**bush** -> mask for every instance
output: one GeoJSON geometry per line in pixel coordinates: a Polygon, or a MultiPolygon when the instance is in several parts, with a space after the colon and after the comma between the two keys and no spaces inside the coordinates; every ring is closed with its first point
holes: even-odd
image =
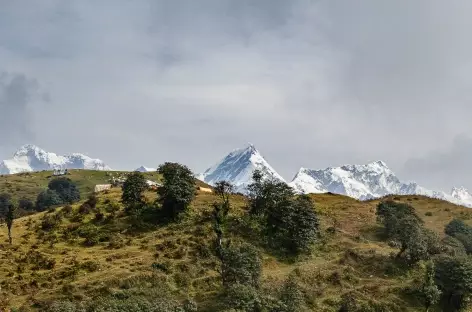
{"type": "Polygon", "coordinates": [[[54,179],[50,181],[48,185],[48,189],[56,192],[59,196],[62,199],[63,203],[71,204],[80,200],[80,193],[77,187],[69,178],[64,177],[60,177],[54,179]]]}
{"type": "Polygon", "coordinates": [[[82,215],[86,215],[90,213],[91,213],[92,209],[92,207],[86,202],[84,203],[79,207],[78,212],[78,213],[82,215]]]}
{"type": "Polygon", "coordinates": [[[251,245],[245,245],[234,247],[230,247],[223,250],[222,278],[224,285],[242,284],[257,288],[259,286],[262,269],[262,264],[259,252],[251,245]]]}
{"type": "Polygon", "coordinates": [[[38,194],[36,201],[36,210],[39,211],[43,211],[52,206],[55,206],[60,205],[64,203],[62,199],[56,191],[48,189],[38,194]]]}
{"type": "Polygon", "coordinates": [[[267,235],[272,246],[290,254],[295,255],[309,251],[319,236],[319,221],[314,209],[314,205],[311,199],[308,195],[302,195],[295,199],[289,198],[282,201],[278,204],[267,211],[267,235]]]}
{"type": "Polygon", "coordinates": [[[238,284],[234,284],[227,288],[224,293],[224,297],[223,304],[226,309],[233,309],[237,311],[261,311],[261,299],[259,296],[257,289],[251,286],[247,285],[238,284]]]}
{"type": "Polygon", "coordinates": [[[433,213],[428,211],[428,212],[425,213],[425,216],[433,216],[433,213]]]}
{"type": "Polygon", "coordinates": [[[34,203],[31,200],[23,198],[18,201],[18,207],[26,211],[33,211],[35,207],[34,203]]]}
{"type": "Polygon", "coordinates": [[[41,229],[44,231],[50,231],[57,228],[61,223],[62,221],[62,217],[61,215],[56,213],[57,214],[48,214],[43,217],[41,221],[41,229]]]}
{"type": "Polygon", "coordinates": [[[122,248],[126,245],[125,241],[121,235],[119,234],[111,236],[108,246],[109,248],[114,249],[118,249],[122,248]]]}

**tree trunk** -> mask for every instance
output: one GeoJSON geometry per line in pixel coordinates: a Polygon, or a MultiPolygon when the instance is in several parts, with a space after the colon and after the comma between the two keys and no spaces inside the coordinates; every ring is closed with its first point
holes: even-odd
{"type": "Polygon", "coordinates": [[[12,242],[11,229],[12,228],[8,227],[8,232],[9,244],[12,244],[12,242]]]}

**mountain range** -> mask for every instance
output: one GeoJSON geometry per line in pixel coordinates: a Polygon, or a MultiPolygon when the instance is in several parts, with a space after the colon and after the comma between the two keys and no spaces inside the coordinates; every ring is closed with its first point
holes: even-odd
{"type": "MultiPolygon", "coordinates": [[[[429,197],[441,199],[460,205],[472,208],[472,195],[465,187],[455,187],[448,193],[426,189],[414,182],[405,182],[400,180],[385,162],[381,160],[361,165],[346,165],[315,170],[302,167],[288,184],[298,193],[324,193],[328,192],[345,195],[361,200],[366,200],[380,197],[391,194],[406,195],[424,195],[429,197]]],[[[232,151],[218,162],[200,174],[195,175],[198,179],[212,185],[219,181],[225,180],[231,182],[235,187],[236,192],[247,193],[247,187],[252,181],[252,174],[256,168],[261,170],[265,177],[269,177],[286,182],[251,143],[246,146],[232,151]]],[[[62,156],[44,150],[34,145],[23,145],[11,159],[0,161],[0,174],[12,174],[16,173],[58,169],[72,169],[113,170],[100,159],[95,159],[80,153],[74,153],[62,156]]],[[[155,168],[142,166],[134,170],[142,172],[156,171],[155,168]]]]}
{"type": "MultiPolygon", "coordinates": [[[[440,191],[433,191],[420,186],[414,182],[402,182],[385,163],[381,160],[361,165],[346,165],[338,167],[330,167],[319,170],[301,168],[289,184],[297,193],[324,193],[328,192],[345,195],[361,200],[373,199],[392,194],[403,195],[422,195],[445,200],[460,205],[472,208],[472,195],[465,187],[453,188],[450,194],[440,191]]],[[[252,182],[252,172],[256,169],[261,170],[264,174],[285,182],[284,180],[265,159],[253,144],[233,151],[203,173],[198,175],[199,179],[211,185],[222,180],[226,180],[232,183],[238,192],[246,192],[247,185],[252,182]]]]}
{"type": "Polygon", "coordinates": [[[91,158],[83,154],[77,153],[62,156],[54,153],[48,152],[34,145],[29,144],[23,146],[15,153],[11,159],[0,161],[0,174],[12,174],[24,172],[28,172],[59,169],[79,169],[102,170],[110,170],[112,169],[101,160],[91,158]]]}

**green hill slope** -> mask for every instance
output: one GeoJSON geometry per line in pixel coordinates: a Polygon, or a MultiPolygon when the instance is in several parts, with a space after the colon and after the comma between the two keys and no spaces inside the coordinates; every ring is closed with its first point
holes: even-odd
{"type": "MultiPolygon", "coordinates": [[[[199,191],[188,214],[178,223],[136,227],[136,221],[126,215],[120,202],[121,190],[113,189],[99,195],[95,210],[81,212],[80,203],[68,208],[63,207],[21,218],[15,221],[13,228],[13,245],[8,244],[6,227],[0,228],[0,308],[20,308],[24,311],[44,311],[51,302],[81,302],[107,300],[120,300],[124,298],[162,298],[162,306],[190,298],[198,304],[198,311],[214,311],[221,289],[218,260],[213,253],[214,238],[211,205],[216,199],[215,195],[199,191]]],[[[312,254],[295,260],[283,258],[267,250],[260,241],[260,237],[246,226],[244,217],[247,212],[247,199],[236,194],[231,197],[232,208],[229,232],[234,242],[243,241],[253,244],[263,254],[263,268],[262,287],[264,291],[276,293],[290,275],[296,283],[307,311],[339,311],[343,296],[348,294],[372,307],[372,311],[424,311],[422,303],[407,291],[421,274],[421,267],[402,268],[389,256],[399,251],[379,237],[379,226],[376,221],[375,210],[379,200],[362,202],[340,195],[321,194],[312,196],[321,222],[322,238],[315,247],[312,254]]],[[[442,235],[446,224],[454,218],[460,218],[469,223],[472,218],[472,211],[446,202],[419,196],[403,196],[393,198],[401,202],[410,203],[425,222],[425,226],[442,235]]],[[[10,191],[17,197],[33,197],[47,185],[50,172],[0,177],[0,192],[10,191]]],[[[107,172],[73,170],[69,177],[78,184],[84,197],[92,191],[95,184],[105,183],[110,176],[107,172]]],[[[146,195],[151,202],[157,195],[149,191],[146,195]]],[[[157,174],[151,172],[147,177],[158,180],[157,174]]],[[[62,308],[53,311],[80,311],[62,308]]],[[[163,309],[154,311],[175,311],[163,309]]]]}

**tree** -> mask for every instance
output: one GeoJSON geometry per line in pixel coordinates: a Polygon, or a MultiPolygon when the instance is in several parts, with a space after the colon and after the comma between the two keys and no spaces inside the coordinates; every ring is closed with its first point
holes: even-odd
{"type": "Polygon", "coordinates": [[[418,225],[418,226],[423,224],[422,220],[416,213],[413,207],[407,204],[402,203],[398,203],[391,200],[380,202],[377,208],[376,213],[378,222],[382,223],[385,228],[385,233],[388,238],[394,238],[399,235],[401,235],[402,229],[402,225],[398,224],[402,221],[401,220],[405,218],[409,218],[409,222],[412,222],[418,225]]]}
{"type": "Polygon", "coordinates": [[[430,260],[426,265],[424,278],[422,288],[421,286],[420,293],[422,298],[427,312],[429,311],[430,307],[438,303],[441,295],[441,291],[438,288],[435,282],[435,272],[434,263],[430,260]]]}
{"type": "Polygon", "coordinates": [[[466,224],[461,220],[457,219],[453,219],[451,222],[446,225],[445,229],[445,233],[455,238],[461,242],[465,248],[465,249],[468,254],[472,253],[472,227],[466,224]]]}
{"type": "Polygon", "coordinates": [[[452,221],[447,224],[445,228],[445,232],[446,234],[454,237],[455,235],[460,234],[465,234],[467,235],[472,234],[472,227],[466,224],[461,220],[457,219],[453,219],[452,221]]]}
{"type": "Polygon", "coordinates": [[[467,297],[472,294],[472,259],[468,257],[460,257],[440,256],[435,262],[435,281],[442,293],[442,300],[444,304],[443,311],[458,311],[466,307],[467,303],[467,297]]]}
{"type": "Polygon", "coordinates": [[[195,179],[191,170],[184,165],[176,163],[167,162],[158,167],[158,173],[162,174],[163,178],[163,186],[158,189],[159,201],[162,206],[164,217],[174,220],[183,212],[185,212],[196,195],[196,190],[195,179]]]}
{"type": "MultiPolygon", "coordinates": [[[[221,181],[216,183],[215,190],[215,194],[221,198],[221,202],[217,202],[213,203],[214,228],[216,236],[216,252],[219,259],[223,263],[224,259],[224,249],[229,247],[229,241],[225,244],[223,241],[224,229],[226,224],[226,220],[230,209],[230,202],[229,197],[233,190],[234,189],[233,185],[226,181],[221,181]]],[[[222,272],[223,270],[223,264],[222,265],[222,272]]]]}
{"type": "Polygon", "coordinates": [[[314,209],[314,204],[311,198],[307,195],[301,195],[295,199],[291,198],[286,198],[278,203],[267,212],[266,229],[267,235],[272,246],[283,250],[293,255],[297,255],[304,252],[308,252],[317,239],[319,234],[319,221],[316,213],[314,209]]]}
{"type": "Polygon", "coordinates": [[[143,193],[147,188],[147,184],[146,180],[144,176],[141,172],[134,172],[129,174],[126,180],[123,185],[122,190],[123,190],[122,195],[122,202],[126,205],[128,210],[138,208],[143,206],[144,202],[143,193]]]}
{"type": "Polygon", "coordinates": [[[294,195],[293,189],[284,182],[278,180],[272,177],[270,178],[263,179],[263,173],[257,169],[253,173],[253,182],[248,187],[248,191],[250,214],[258,216],[263,216],[275,206],[289,198],[293,197],[294,195]]]}
{"type": "Polygon", "coordinates": [[[30,211],[34,210],[35,205],[34,204],[30,199],[23,198],[19,200],[18,204],[18,208],[26,211],[30,211]]]}
{"type": "Polygon", "coordinates": [[[6,193],[2,193],[1,195],[0,193],[0,219],[4,219],[12,202],[12,198],[10,194],[6,193]]]}
{"type": "Polygon", "coordinates": [[[7,210],[6,216],[5,218],[8,230],[9,243],[12,244],[12,240],[11,231],[15,217],[16,207],[11,203],[10,203],[7,210]]]}
{"type": "Polygon", "coordinates": [[[48,189],[56,192],[62,200],[63,203],[71,204],[80,200],[80,193],[75,183],[73,183],[69,178],[63,177],[59,177],[61,178],[56,178],[50,181],[48,185],[48,189]]]}
{"type": "Polygon", "coordinates": [[[38,194],[36,201],[36,210],[39,211],[43,211],[52,206],[60,205],[64,203],[62,198],[61,198],[57,192],[49,189],[47,189],[38,194]]]}

